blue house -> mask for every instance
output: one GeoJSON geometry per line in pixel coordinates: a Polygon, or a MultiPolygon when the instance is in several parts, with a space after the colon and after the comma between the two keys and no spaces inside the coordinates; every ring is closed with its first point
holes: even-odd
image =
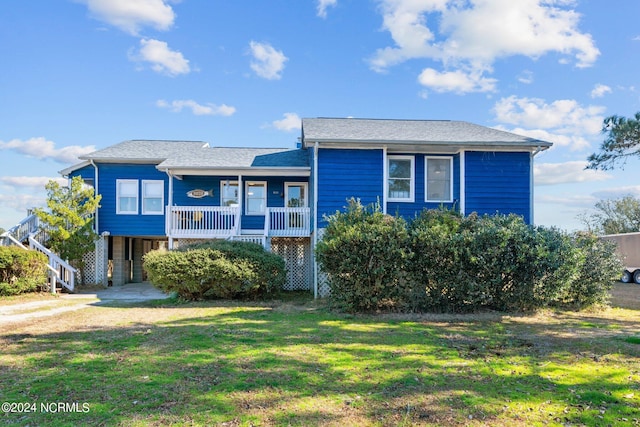
{"type": "Polygon", "coordinates": [[[123,142],[81,157],[82,162],[60,172],[67,177],[80,176],[102,196],[101,206],[95,216],[95,223],[101,238],[93,255],[95,282],[117,285],[145,280],[141,259],[146,252],[163,246],[171,248],[204,239],[231,239],[257,242],[284,258],[289,272],[288,289],[308,289],[321,296],[329,291],[319,274],[313,258],[313,248],[326,226],[325,216],[343,209],[349,197],[359,198],[363,204],[379,202],[384,213],[411,218],[424,208],[451,207],[463,213],[516,213],[530,223],[533,218],[533,158],[537,153],[550,147],[551,143],[461,121],[389,120],[341,118],[303,118],[299,148],[212,148],[205,142],[132,140],[123,142]]]}

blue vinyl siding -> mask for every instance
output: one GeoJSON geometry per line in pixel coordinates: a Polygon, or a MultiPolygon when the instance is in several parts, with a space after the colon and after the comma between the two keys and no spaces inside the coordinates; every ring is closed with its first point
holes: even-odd
{"type": "Polygon", "coordinates": [[[102,196],[99,214],[99,233],[107,231],[113,236],[165,236],[165,215],[141,215],[142,209],[141,204],[142,180],[164,180],[164,203],[168,202],[168,179],[166,173],[158,171],[154,165],[99,164],[99,192],[102,196]],[[117,179],[133,179],[138,180],[138,215],[124,215],[116,214],[116,183],[117,179]]]}
{"type": "Polygon", "coordinates": [[[326,226],[323,216],[332,214],[338,211],[342,211],[347,204],[347,200],[351,198],[359,198],[363,205],[382,202],[383,180],[383,150],[320,149],[318,153],[318,169],[317,173],[318,185],[318,220],[320,229],[326,226]]]}
{"type": "Polygon", "coordinates": [[[512,213],[523,216],[526,222],[530,224],[531,200],[530,176],[531,170],[530,152],[466,152],[465,161],[466,213],[476,212],[480,214],[494,214],[498,212],[502,214],[512,213]]]}
{"type": "Polygon", "coordinates": [[[94,180],[95,178],[95,169],[92,165],[88,165],[84,167],[76,170],[69,175],[69,178],[72,178],[76,176],[80,176],[85,180],[94,180]]]}

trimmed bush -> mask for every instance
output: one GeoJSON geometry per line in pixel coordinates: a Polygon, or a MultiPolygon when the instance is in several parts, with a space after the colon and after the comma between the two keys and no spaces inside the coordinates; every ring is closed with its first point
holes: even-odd
{"type": "Polygon", "coordinates": [[[384,215],[375,207],[365,208],[352,200],[346,211],[329,217],[329,225],[317,248],[318,259],[330,280],[332,301],[347,311],[369,311],[377,309],[392,309],[404,311],[428,311],[467,312],[485,309],[504,311],[527,311],[549,306],[579,308],[605,303],[613,279],[620,272],[620,263],[615,254],[614,246],[589,235],[571,235],[559,229],[529,225],[518,215],[478,215],[473,213],[465,218],[455,211],[444,209],[423,211],[408,225],[401,219],[384,215]]]}
{"type": "Polygon", "coordinates": [[[403,302],[406,293],[400,290],[407,283],[404,279],[408,256],[407,239],[408,235],[405,221],[401,218],[383,214],[377,206],[364,207],[359,200],[351,199],[345,212],[338,212],[327,218],[328,224],[322,239],[316,247],[317,258],[323,270],[330,275],[331,302],[341,309],[353,312],[375,310],[381,308],[390,308],[403,302]]]}
{"type": "Polygon", "coordinates": [[[596,305],[607,305],[611,289],[623,268],[623,263],[619,258],[616,252],[616,244],[611,241],[602,240],[590,233],[576,233],[573,237],[574,246],[579,249],[581,257],[576,278],[564,289],[562,294],[557,298],[556,305],[564,308],[581,309],[596,305]]]}
{"type": "Polygon", "coordinates": [[[0,295],[14,295],[22,293],[40,291],[44,290],[47,285],[47,257],[42,253],[13,246],[0,246],[0,295]]]}
{"type": "Polygon", "coordinates": [[[253,243],[229,241],[212,241],[199,244],[187,246],[174,251],[165,251],[161,250],[149,252],[144,258],[144,267],[148,274],[151,283],[166,292],[175,292],[182,298],[192,300],[208,298],[264,298],[278,294],[286,280],[286,272],[284,262],[279,256],[266,252],[262,246],[253,243]]]}

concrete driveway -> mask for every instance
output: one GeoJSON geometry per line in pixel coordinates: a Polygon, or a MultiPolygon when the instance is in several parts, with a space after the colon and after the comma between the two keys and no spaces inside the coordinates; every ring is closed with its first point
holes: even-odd
{"type": "Polygon", "coordinates": [[[73,294],[61,293],[59,298],[28,302],[16,304],[4,305],[0,302],[0,326],[13,323],[50,316],[66,312],[77,310],[91,306],[165,299],[170,296],[160,291],[148,283],[131,283],[121,286],[117,286],[96,290],[81,290],[73,294]]]}

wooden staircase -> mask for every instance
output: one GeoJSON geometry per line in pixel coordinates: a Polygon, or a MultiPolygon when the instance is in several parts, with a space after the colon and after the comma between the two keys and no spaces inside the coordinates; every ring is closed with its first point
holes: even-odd
{"type": "Polygon", "coordinates": [[[48,239],[48,235],[46,231],[40,224],[36,215],[30,213],[30,215],[8,230],[0,236],[0,245],[7,246],[13,245],[18,246],[26,250],[35,250],[45,254],[48,257],[49,281],[50,292],[55,293],[58,286],[65,289],[70,292],[73,292],[75,288],[75,278],[77,270],[50,250],[45,246],[48,239]]]}

